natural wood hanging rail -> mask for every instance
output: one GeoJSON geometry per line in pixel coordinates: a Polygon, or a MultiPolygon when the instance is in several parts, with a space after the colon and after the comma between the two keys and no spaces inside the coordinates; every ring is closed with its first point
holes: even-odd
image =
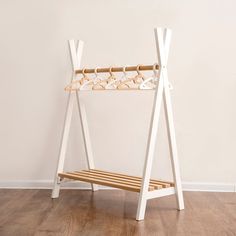
{"type": "MultiPolygon", "coordinates": [[[[76,74],[81,74],[86,73],[84,74],[91,73],[96,73],[94,72],[101,73],[118,72],[122,72],[124,71],[124,67],[111,67],[109,68],[100,68],[94,69],[80,69],[75,71],[76,74]]],[[[125,71],[137,71],[137,69],[141,71],[149,70],[153,70],[154,65],[142,65],[138,66],[129,66],[125,67],[125,71]]],[[[157,70],[159,69],[159,65],[156,65],[155,68],[157,70]]]]}

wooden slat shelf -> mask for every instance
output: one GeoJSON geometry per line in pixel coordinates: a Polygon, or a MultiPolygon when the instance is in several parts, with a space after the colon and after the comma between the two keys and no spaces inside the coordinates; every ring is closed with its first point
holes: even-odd
{"type": "MultiPolygon", "coordinates": [[[[121,174],[110,172],[95,169],[91,169],[89,170],[85,170],[70,172],[63,173],[59,173],[58,176],[61,178],[77,180],[90,183],[112,187],[136,192],[140,192],[142,178],[123,174],[121,174]]],[[[151,179],[149,185],[149,191],[151,191],[164,188],[172,187],[175,185],[171,182],[167,182],[165,181],[155,180],[151,179]]]]}

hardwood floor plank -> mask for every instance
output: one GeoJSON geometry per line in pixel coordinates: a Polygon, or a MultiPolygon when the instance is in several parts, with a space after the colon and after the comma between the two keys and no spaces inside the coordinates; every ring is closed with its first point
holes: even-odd
{"type": "Polygon", "coordinates": [[[0,231],[0,235],[17,235],[21,236],[28,235],[33,235],[36,227],[42,223],[50,212],[50,209],[53,207],[50,201],[48,201],[50,196],[48,191],[38,190],[24,190],[25,195],[20,198],[17,198],[14,203],[15,207],[14,213],[9,216],[1,226],[0,231]],[[29,195],[29,191],[35,194],[29,195]]]}
{"type": "Polygon", "coordinates": [[[89,210],[90,210],[93,197],[93,194],[91,194],[91,191],[79,191],[73,190],[62,190],[59,199],[50,200],[53,202],[58,202],[58,207],[52,210],[46,221],[43,222],[37,229],[35,235],[56,235],[60,236],[69,235],[81,235],[75,233],[82,231],[87,222],[86,218],[89,210]]]}
{"type": "Polygon", "coordinates": [[[51,200],[50,196],[51,190],[8,190],[0,189],[0,236],[25,236],[29,235],[44,236],[62,236],[66,235],[75,236],[81,235],[82,236],[121,236],[125,235],[130,236],[164,236],[168,235],[172,236],[192,236],[219,235],[236,236],[236,197],[235,193],[184,192],[185,204],[186,207],[184,211],[180,211],[176,210],[176,200],[174,196],[170,196],[157,199],[148,200],[145,220],[140,222],[136,221],[135,216],[137,207],[138,195],[137,193],[119,190],[101,190],[94,192],[82,190],[62,190],[58,199],[51,200]]]}
{"type": "Polygon", "coordinates": [[[0,190],[0,229],[6,222],[8,220],[12,218],[14,218],[15,213],[20,210],[27,204],[28,204],[29,200],[33,195],[37,194],[37,190],[24,190],[20,189],[16,190],[14,190],[4,189],[0,190]]]}

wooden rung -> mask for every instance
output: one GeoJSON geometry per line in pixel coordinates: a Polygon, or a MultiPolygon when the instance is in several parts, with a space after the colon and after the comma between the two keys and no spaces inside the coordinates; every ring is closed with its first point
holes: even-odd
{"type": "MultiPolygon", "coordinates": [[[[132,186],[139,187],[140,189],[141,185],[141,184],[136,182],[132,182],[126,181],[126,179],[122,178],[124,179],[114,179],[111,177],[108,178],[107,176],[103,176],[95,175],[93,173],[81,171],[82,172],[75,171],[77,172],[70,173],[69,171],[69,174],[71,174],[79,176],[87,177],[92,178],[103,181],[107,181],[108,180],[115,183],[122,184],[126,184],[132,186]]],[[[154,186],[149,186],[149,191],[151,191],[155,189],[154,186]]]]}
{"type": "MultiPolygon", "coordinates": [[[[143,179],[140,177],[132,176],[128,175],[115,173],[101,170],[93,169],[88,170],[92,172],[107,174],[106,175],[110,176],[114,176],[118,177],[123,178],[134,180],[138,180],[140,181],[143,179]]],[[[173,187],[175,183],[171,182],[166,181],[168,182],[157,180],[155,180],[151,179],[150,182],[152,184],[162,185],[163,188],[169,187],[173,187]]]]}
{"type": "MultiPolygon", "coordinates": [[[[96,170],[98,171],[94,170],[83,170],[83,172],[90,172],[90,174],[94,174],[108,177],[109,175],[109,178],[118,179],[126,179],[124,180],[128,182],[132,182],[139,183],[141,186],[141,179],[136,178],[132,176],[129,176],[130,178],[125,177],[125,178],[116,173],[112,173],[108,174],[102,171],[96,170]]],[[[162,185],[157,183],[151,183],[150,181],[150,186],[152,186],[156,189],[161,189],[162,187],[162,185]]]]}
{"type": "Polygon", "coordinates": [[[124,183],[120,183],[112,181],[108,180],[110,179],[104,180],[102,180],[97,178],[85,176],[80,175],[72,173],[59,173],[58,176],[62,178],[67,178],[82,181],[86,182],[93,183],[106,186],[123,189],[125,190],[137,192],[140,192],[140,187],[124,183]]]}
{"type": "MultiPolygon", "coordinates": [[[[72,172],[62,173],[58,173],[59,177],[69,179],[77,180],[86,182],[93,183],[106,186],[118,188],[122,189],[136,192],[140,192],[142,180],[142,178],[133,176],[115,173],[104,171],[92,169],[88,170],[85,170],[72,172]]],[[[156,180],[151,180],[149,186],[149,191],[152,191],[156,189],[167,188],[173,186],[173,183],[156,180]]]]}
{"type": "MultiPolygon", "coordinates": [[[[141,187],[141,181],[137,179],[128,179],[118,176],[117,176],[114,174],[113,176],[109,176],[109,178],[109,179],[116,180],[128,183],[137,185],[141,187]]],[[[108,176],[109,175],[103,174],[105,173],[101,173],[93,172],[88,170],[84,170],[80,172],[76,171],[77,174],[77,172],[80,173],[87,173],[91,176],[98,177],[105,177],[107,180],[108,176]]],[[[162,187],[162,185],[160,184],[156,184],[150,183],[149,186],[154,188],[155,189],[161,189],[162,187]]]]}

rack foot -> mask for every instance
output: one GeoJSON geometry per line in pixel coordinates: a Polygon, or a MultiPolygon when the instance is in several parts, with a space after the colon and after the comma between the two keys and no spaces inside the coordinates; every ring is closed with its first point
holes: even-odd
{"type": "Polygon", "coordinates": [[[99,190],[98,185],[95,184],[91,184],[92,191],[94,192],[99,190]]]}
{"type": "Polygon", "coordinates": [[[54,186],[51,196],[52,199],[60,197],[59,196],[60,188],[60,184],[58,184],[54,185],[54,186]]]}
{"type": "Polygon", "coordinates": [[[51,196],[52,199],[57,198],[59,197],[60,189],[60,185],[61,181],[60,177],[57,176],[55,179],[53,188],[51,196]]]}
{"type": "Polygon", "coordinates": [[[139,200],[138,207],[136,215],[136,220],[139,221],[144,220],[146,207],[147,201],[147,199],[143,198],[142,198],[139,200]]]}

